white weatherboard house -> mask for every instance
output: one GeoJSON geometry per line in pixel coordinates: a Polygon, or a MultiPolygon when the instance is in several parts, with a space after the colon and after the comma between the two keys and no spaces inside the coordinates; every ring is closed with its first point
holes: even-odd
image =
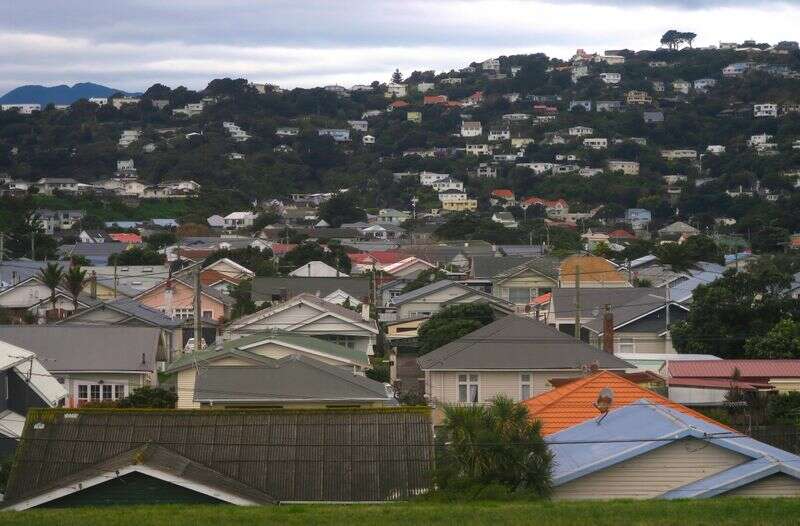
{"type": "Polygon", "coordinates": [[[243,337],[260,331],[279,330],[312,336],[339,344],[347,348],[363,352],[365,356],[373,354],[373,348],[377,341],[378,329],[374,320],[369,319],[367,312],[363,314],[323,300],[311,294],[304,293],[296,296],[283,303],[238,319],[229,326],[226,336],[232,339],[243,337]]]}

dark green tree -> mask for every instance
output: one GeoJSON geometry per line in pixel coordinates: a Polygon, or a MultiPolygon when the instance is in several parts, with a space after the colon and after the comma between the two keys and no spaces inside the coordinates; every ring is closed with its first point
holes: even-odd
{"type": "Polygon", "coordinates": [[[343,223],[349,223],[362,221],[366,221],[366,212],[358,206],[355,196],[349,192],[338,194],[326,202],[322,203],[319,208],[319,217],[324,220],[333,227],[338,227],[343,223]]]}
{"type": "Polygon", "coordinates": [[[432,351],[450,342],[458,339],[494,321],[495,317],[493,309],[488,304],[461,304],[447,307],[431,316],[418,330],[420,351],[424,354],[432,351]]]}
{"type": "Polygon", "coordinates": [[[471,492],[493,484],[505,486],[509,492],[523,492],[534,497],[547,497],[550,493],[552,456],[541,434],[541,422],[530,417],[526,406],[499,395],[488,405],[461,405],[444,407],[444,422],[436,436],[436,484],[442,491],[471,492]]]}

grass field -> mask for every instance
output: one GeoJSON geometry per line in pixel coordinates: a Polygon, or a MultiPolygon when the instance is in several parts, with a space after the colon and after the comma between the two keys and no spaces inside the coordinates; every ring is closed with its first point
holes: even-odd
{"type": "Polygon", "coordinates": [[[474,524],[496,526],[514,524],[533,524],[549,526],[572,525],[592,526],[597,525],[627,526],[632,525],[739,525],[747,524],[768,525],[797,524],[800,516],[800,499],[763,499],[757,500],[720,498],[711,500],[679,501],[632,501],[559,503],[547,502],[526,503],[508,502],[453,504],[406,503],[378,505],[290,505],[273,507],[195,506],[150,506],[64,509],[60,510],[32,510],[24,512],[7,512],[0,515],[0,525],[103,525],[167,526],[216,524],[259,525],[320,525],[345,524],[349,526],[362,524],[383,525],[474,524]]]}

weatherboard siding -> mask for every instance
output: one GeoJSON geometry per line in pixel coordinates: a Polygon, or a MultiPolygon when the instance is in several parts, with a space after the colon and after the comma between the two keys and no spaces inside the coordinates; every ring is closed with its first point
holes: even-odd
{"type": "Polygon", "coordinates": [[[782,473],[778,473],[747,485],[733,490],[724,494],[724,496],[741,497],[800,497],[800,481],[782,473]]]}
{"type": "MultiPolygon", "coordinates": [[[[520,400],[521,392],[520,376],[524,371],[478,371],[479,379],[479,403],[487,403],[499,395],[503,395],[516,400],[520,400]]],[[[439,403],[450,404],[459,404],[458,393],[458,377],[461,372],[440,372],[434,371],[429,373],[429,387],[428,394],[439,403]]],[[[568,378],[581,375],[579,371],[565,372],[532,372],[532,396],[546,392],[552,389],[549,379],[556,378],[568,378]]]]}
{"type": "Polygon", "coordinates": [[[654,498],[664,493],[736,466],[747,460],[744,456],[697,439],[685,439],[658,448],[648,453],[569,482],[554,488],[553,497],[559,500],[604,500],[621,498],[638,499],[654,498]]]}

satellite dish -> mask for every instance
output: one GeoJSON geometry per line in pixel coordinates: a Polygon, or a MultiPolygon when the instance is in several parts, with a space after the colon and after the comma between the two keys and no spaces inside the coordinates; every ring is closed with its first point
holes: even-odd
{"type": "Polygon", "coordinates": [[[599,424],[607,414],[613,405],[614,393],[612,389],[608,387],[605,387],[599,392],[597,400],[594,405],[602,415],[597,423],[599,424]]]}

